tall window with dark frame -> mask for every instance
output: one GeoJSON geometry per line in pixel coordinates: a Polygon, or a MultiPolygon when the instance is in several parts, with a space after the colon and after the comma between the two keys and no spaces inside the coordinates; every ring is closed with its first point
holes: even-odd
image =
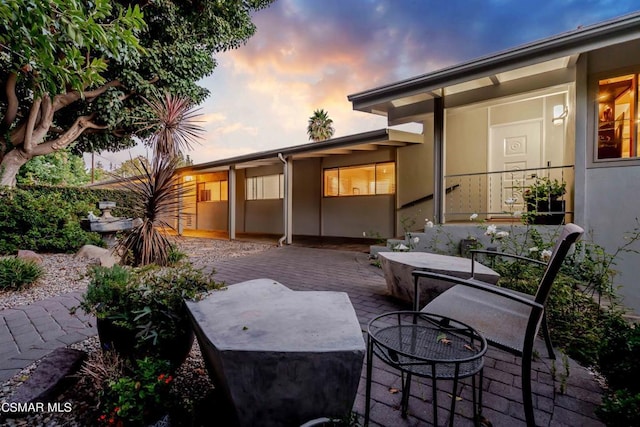
{"type": "Polygon", "coordinates": [[[611,159],[638,158],[639,129],[636,118],[640,109],[638,102],[638,74],[628,74],[600,80],[598,90],[598,126],[597,151],[596,156],[597,160],[611,159]]]}

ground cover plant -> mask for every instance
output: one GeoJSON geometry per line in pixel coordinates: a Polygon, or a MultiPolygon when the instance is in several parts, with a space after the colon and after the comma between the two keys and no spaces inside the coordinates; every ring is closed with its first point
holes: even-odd
{"type": "Polygon", "coordinates": [[[26,260],[19,258],[9,257],[0,259],[0,291],[19,290],[27,287],[33,284],[44,274],[44,270],[35,262],[30,260],[26,260]]]}

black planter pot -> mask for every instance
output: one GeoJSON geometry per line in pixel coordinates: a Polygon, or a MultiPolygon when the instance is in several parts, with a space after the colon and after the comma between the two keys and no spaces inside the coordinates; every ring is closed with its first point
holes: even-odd
{"type": "Polygon", "coordinates": [[[536,213],[530,216],[528,222],[529,224],[548,225],[559,225],[564,223],[565,215],[565,208],[566,204],[564,200],[553,200],[549,201],[543,200],[537,201],[527,201],[527,209],[529,213],[536,213]]]}
{"type": "Polygon", "coordinates": [[[102,319],[98,318],[96,323],[98,334],[102,349],[115,351],[122,356],[128,359],[133,360],[144,358],[146,356],[154,356],[169,361],[171,368],[175,371],[183,363],[190,351],[194,341],[195,335],[189,319],[185,316],[180,322],[180,329],[185,331],[168,340],[160,341],[155,345],[151,342],[138,346],[140,339],[136,337],[137,331],[117,325],[116,325],[112,319],[102,319]]]}

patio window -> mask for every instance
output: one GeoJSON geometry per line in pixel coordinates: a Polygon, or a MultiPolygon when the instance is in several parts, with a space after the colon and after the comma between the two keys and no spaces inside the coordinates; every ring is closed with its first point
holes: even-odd
{"type": "Polygon", "coordinates": [[[324,169],[324,196],[329,197],[352,196],[373,195],[390,194],[395,194],[395,164],[392,162],[386,162],[359,166],[324,169]]]}
{"type": "Polygon", "coordinates": [[[634,158],[638,157],[639,126],[636,119],[640,110],[638,102],[638,74],[628,74],[626,75],[600,80],[598,90],[598,120],[597,159],[615,159],[634,158]]]}
{"type": "Polygon", "coordinates": [[[224,201],[228,200],[228,181],[224,180],[219,181],[205,182],[198,183],[197,200],[199,202],[215,202],[224,201]]]}
{"type": "Polygon", "coordinates": [[[284,174],[273,174],[275,175],[270,175],[251,177],[246,177],[246,200],[282,199],[284,195],[284,174]]]}

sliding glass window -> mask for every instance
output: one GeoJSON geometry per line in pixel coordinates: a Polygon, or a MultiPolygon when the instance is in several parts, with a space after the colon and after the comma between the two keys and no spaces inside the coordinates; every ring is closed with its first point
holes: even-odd
{"type": "Polygon", "coordinates": [[[323,178],[324,184],[324,197],[355,196],[372,195],[391,194],[395,194],[395,164],[392,162],[381,163],[357,166],[325,169],[323,178]]]}
{"type": "Polygon", "coordinates": [[[205,182],[201,182],[197,184],[198,189],[197,194],[197,202],[215,202],[224,201],[228,200],[228,181],[224,180],[219,181],[205,182]]]}
{"type": "Polygon", "coordinates": [[[251,177],[246,177],[246,200],[257,200],[278,199],[282,199],[284,195],[284,174],[273,174],[275,175],[270,175],[251,177]]]}

